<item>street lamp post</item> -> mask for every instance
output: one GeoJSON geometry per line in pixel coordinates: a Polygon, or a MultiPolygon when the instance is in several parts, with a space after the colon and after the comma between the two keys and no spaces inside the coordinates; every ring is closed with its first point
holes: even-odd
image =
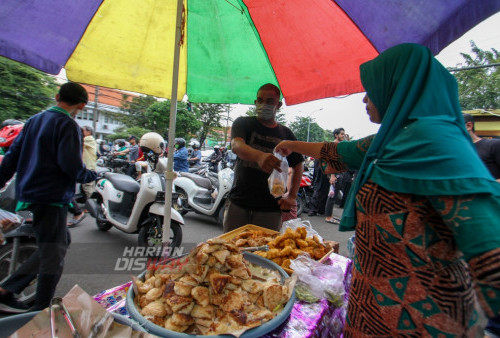
{"type": "Polygon", "coordinates": [[[309,114],[308,121],[307,138],[307,142],[309,142],[310,136],[310,128],[311,118],[311,114],[322,110],[324,109],[322,108],[319,109],[314,111],[309,114]]]}

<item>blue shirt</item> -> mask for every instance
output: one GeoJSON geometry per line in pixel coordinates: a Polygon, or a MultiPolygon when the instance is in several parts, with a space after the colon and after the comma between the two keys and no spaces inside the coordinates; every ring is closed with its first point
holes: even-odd
{"type": "Polygon", "coordinates": [[[188,172],[189,168],[188,162],[187,160],[188,156],[188,152],[186,148],[184,147],[183,147],[175,151],[173,158],[174,156],[174,171],[183,172],[188,172]]]}

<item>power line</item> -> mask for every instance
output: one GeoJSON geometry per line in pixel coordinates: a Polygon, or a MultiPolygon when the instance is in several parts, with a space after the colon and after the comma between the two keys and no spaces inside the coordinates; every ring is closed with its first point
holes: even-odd
{"type": "Polygon", "coordinates": [[[494,64],[482,65],[472,66],[468,67],[456,68],[448,68],[449,73],[450,72],[454,72],[459,71],[476,69],[483,68],[500,66],[500,63],[492,63],[494,64]]]}

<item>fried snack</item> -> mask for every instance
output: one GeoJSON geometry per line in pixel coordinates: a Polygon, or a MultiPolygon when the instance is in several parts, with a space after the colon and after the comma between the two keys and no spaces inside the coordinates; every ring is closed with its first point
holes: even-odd
{"type": "Polygon", "coordinates": [[[286,191],[285,186],[282,182],[276,182],[276,181],[272,184],[271,195],[276,196],[282,196],[284,195],[286,191]]]}
{"type": "Polygon", "coordinates": [[[262,232],[264,231],[248,230],[240,234],[232,239],[232,243],[239,247],[254,246],[257,245],[249,245],[250,241],[256,241],[261,245],[268,245],[269,251],[257,251],[254,253],[271,260],[282,267],[288,269],[290,268],[290,261],[294,259],[301,254],[306,253],[310,255],[313,259],[318,260],[325,256],[330,251],[330,247],[324,244],[316,234],[312,237],[307,237],[307,231],[305,227],[299,227],[294,230],[288,227],[283,234],[274,236],[262,232]],[[266,239],[266,242],[261,241],[260,239],[266,239]]]}
{"type": "MultiPolygon", "coordinates": [[[[219,239],[214,239],[200,245],[190,252],[184,266],[169,273],[166,268],[148,270],[146,281],[136,281],[138,293],[134,300],[141,314],[148,320],[169,330],[193,334],[214,335],[241,332],[259,325],[274,318],[283,307],[290,297],[290,287],[281,283],[281,278],[278,273],[250,263],[246,261],[237,246],[219,239]]],[[[254,240],[265,233],[243,235],[238,240],[254,240]]],[[[275,253],[279,255],[281,249],[275,249],[275,253]]]]}

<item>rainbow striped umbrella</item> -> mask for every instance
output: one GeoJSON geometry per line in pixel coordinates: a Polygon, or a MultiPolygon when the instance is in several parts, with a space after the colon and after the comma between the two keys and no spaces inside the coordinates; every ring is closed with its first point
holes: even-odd
{"type": "Polygon", "coordinates": [[[179,71],[177,97],[180,101],[185,93],[192,102],[252,104],[257,87],[267,82],[275,83],[282,89],[286,103],[290,105],[323,98],[363,91],[359,78],[358,66],[391,46],[404,42],[415,42],[428,46],[435,54],[482,20],[500,10],[500,0],[183,0],[179,67],[173,67],[177,5],[176,0],[3,0],[0,3],[0,54],[51,74],[57,74],[64,66],[69,80],[170,98],[172,91],[172,74],[179,71]]]}

